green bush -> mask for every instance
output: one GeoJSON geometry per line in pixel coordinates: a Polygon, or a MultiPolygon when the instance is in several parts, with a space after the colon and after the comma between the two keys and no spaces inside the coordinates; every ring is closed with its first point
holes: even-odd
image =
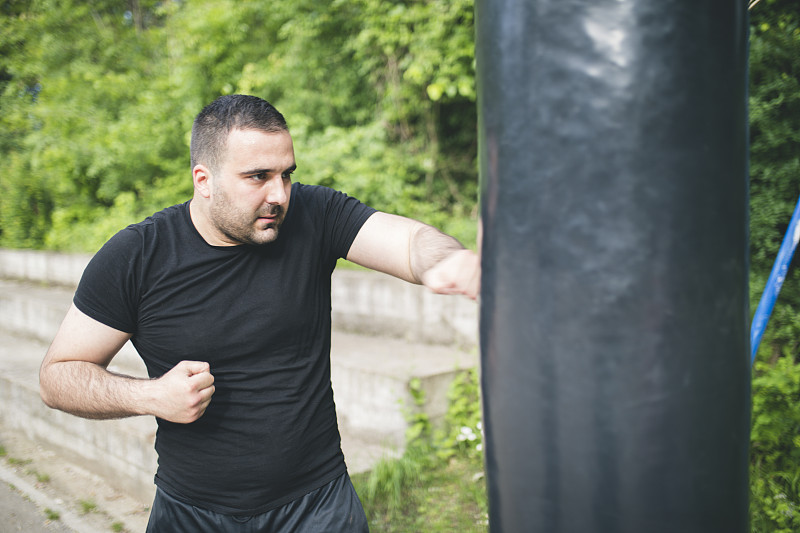
{"type": "Polygon", "coordinates": [[[753,405],[751,443],[751,465],[750,480],[751,500],[750,504],[752,531],[756,533],[790,533],[800,531],[800,365],[790,357],[781,357],[773,364],[757,362],[753,382],[753,405]]]}
{"type": "MultiPolygon", "coordinates": [[[[751,11],[751,45],[750,58],[751,210],[750,236],[751,242],[751,310],[755,310],[800,193],[800,68],[800,15],[794,0],[764,0],[751,11]]],[[[800,270],[792,268],[789,272],[761,343],[753,373],[750,489],[751,531],[759,533],[784,533],[800,531],[800,366],[797,362],[800,331],[800,270]]]]}
{"type": "MultiPolygon", "coordinates": [[[[795,0],[764,0],[751,11],[750,68],[750,242],[751,251],[750,276],[751,310],[755,311],[800,194],[800,14],[795,0]]],[[[800,269],[792,268],[788,273],[784,285],[761,343],[758,356],[760,360],[781,356],[787,347],[792,355],[797,355],[800,332],[800,269]]]]}
{"type": "Polygon", "coordinates": [[[0,177],[0,246],[94,251],[115,231],[161,208],[189,199],[192,189],[187,146],[192,120],[202,107],[222,94],[243,93],[264,97],[285,113],[295,139],[300,181],[342,188],[378,209],[415,217],[453,232],[468,245],[474,245],[477,207],[477,120],[474,84],[473,8],[471,0],[382,2],[375,0],[276,0],[269,2],[241,2],[234,0],[197,0],[192,2],[39,0],[1,4],[0,15],[0,155],[5,164],[0,177]]]}
{"type": "MultiPolygon", "coordinates": [[[[419,531],[448,533],[453,531],[483,533],[487,531],[488,509],[483,462],[479,388],[476,369],[462,373],[452,384],[448,396],[450,401],[444,427],[437,431],[432,430],[430,422],[418,409],[411,410],[408,415],[410,424],[405,452],[401,458],[381,460],[370,473],[353,476],[353,481],[362,501],[373,532],[414,532],[419,531]]],[[[417,382],[410,386],[416,407],[423,405],[426,399],[417,382]]]]}

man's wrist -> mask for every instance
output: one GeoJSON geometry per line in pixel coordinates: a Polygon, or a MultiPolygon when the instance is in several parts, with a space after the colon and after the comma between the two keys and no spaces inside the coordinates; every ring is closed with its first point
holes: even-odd
{"type": "Polygon", "coordinates": [[[138,416],[147,415],[158,416],[156,405],[158,405],[160,396],[160,387],[158,379],[142,379],[132,378],[128,384],[129,394],[128,393],[129,404],[127,407],[133,415],[138,416]]]}
{"type": "Polygon", "coordinates": [[[457,239],[446,234],[431,226],[420,223],[420,227],[413,234],[410,243],[409,257],[411,274],[418,283],[424,284],[423,280],[427,272],[434,268],[453,254],[465,249],[457,239]]]}

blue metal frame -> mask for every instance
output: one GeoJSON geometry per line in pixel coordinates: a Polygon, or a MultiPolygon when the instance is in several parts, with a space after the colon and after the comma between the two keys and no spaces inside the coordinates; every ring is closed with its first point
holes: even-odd
{"type": "Polygon", "coordinates": [[[750,338],[751,348],[751,365],[753,364],[763,334],[786,276],[800,236],[800,201],[799,199],[794,212],[762,295],[752,321],[750,338]]]}

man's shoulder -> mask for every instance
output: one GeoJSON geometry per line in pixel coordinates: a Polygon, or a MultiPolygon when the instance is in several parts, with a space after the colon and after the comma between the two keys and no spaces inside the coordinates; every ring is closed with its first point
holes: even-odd
{"type": "Polygon", "coordinates": [[[127,227],[132,229],[143,228],[147,228],[153,226],[157,226],[161,224],[169,224],[177,221],[181,221],[187,217],[189,201],[183,203],[170,206],[152,214],[144,219],[127,227]]]}
{"type": "Polygon", "coordinates": [[[292,184],[292,203],[302,203],[305,208],[324,206],[348,202],[359,202],[356,198],[351,196],[346,192],[322,185],[308,184],[297,182],[292,184]]]}
{"type": "Polygon", "coordinates": [[[163,209],[148,216],[142,220],[130,224],[120,230],[114,238],[124,238],[131,239],[135,235],[143,237],[158,231],[165,231],[169,228],[179,226],[188,215],[188,202],[180,204],[177,204],[163,209]]]}
{"type": "Polygon", "coordinates": [[[120,230],[107,241],[98,253],[124,253],[128,255],[139,253],[151,242],[173,235],[179,240],[184,217],[186,217],[187,203],[170,206],[155,213],[138,222],[132,223],[120,230]]]}
{"type": "Polygon", "coordinates": [[[339,193],[339,191],[322,185],[308,184],[297,182],[292,183],[292,194],[297,195],[303,198],[325,198],[339,193]]]}
{"type": "Polygon", "coordinates": [[[299,181],[292,184],[292,193],[289,210],[297,213],[293,216],[311,217],[322,216],[328,209],[331,204],[336,202],[336,198],[342,193],[326,186],[300,183],[299,181]]]}

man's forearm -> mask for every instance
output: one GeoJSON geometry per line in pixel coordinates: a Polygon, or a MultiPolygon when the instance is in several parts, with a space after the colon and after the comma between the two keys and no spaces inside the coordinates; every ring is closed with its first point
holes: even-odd
{"type": "Polygon", "coordinates": [[[121,418],[139,415],[152,415],[175,423],[191,423],[203,415],[210,402],[215,390],[213,377],[208,362],[182,361],[158,379],[135,378],[110,372],[100,365],[86,361],[45,361],[40,371],[40,390],[42,398],[46,405],[84,418],[101,419],[121,418]]]}
{"type": "Polygon", "coordinates": [[[427,224],[420,223],[409,238],[409,268],[416,283],[423,283],[423,277],[426,272],[456,251],[465,249],[463,245],[456,239],[427,224]]]}
{"type": "Polygon", "coordinates": [[[480,256],[463,247],[459,241],[430,226],[421,225],[411,234],[409,254],[410,270],[415,281],[424,285],[435,293],[442,294],[461,294],[476,300],[480,290],[480,256]]]}
{"type": "Polygon", "coordinates": [[[406,281],[423,285],[438,294],[462,294],[475,299],[479,291],[480,279],[480,259],[478,255],[462,246],[458,240],[424,223],[403,217],[377,212],[366,221],[353,242],[346,258],[365,267],[386,273],[406,281]]]}
{"type": "Polygon", "coordinates": [[[58,409],[80,417],[94,419],[109,419],[148,414],[145,407],[152,401],[152,380],[135,378],[110,372],[98,364],[82,361],[63,361],[46,364],[40,371],[40,393],[45,404],[52,408],[58,409]]]}

